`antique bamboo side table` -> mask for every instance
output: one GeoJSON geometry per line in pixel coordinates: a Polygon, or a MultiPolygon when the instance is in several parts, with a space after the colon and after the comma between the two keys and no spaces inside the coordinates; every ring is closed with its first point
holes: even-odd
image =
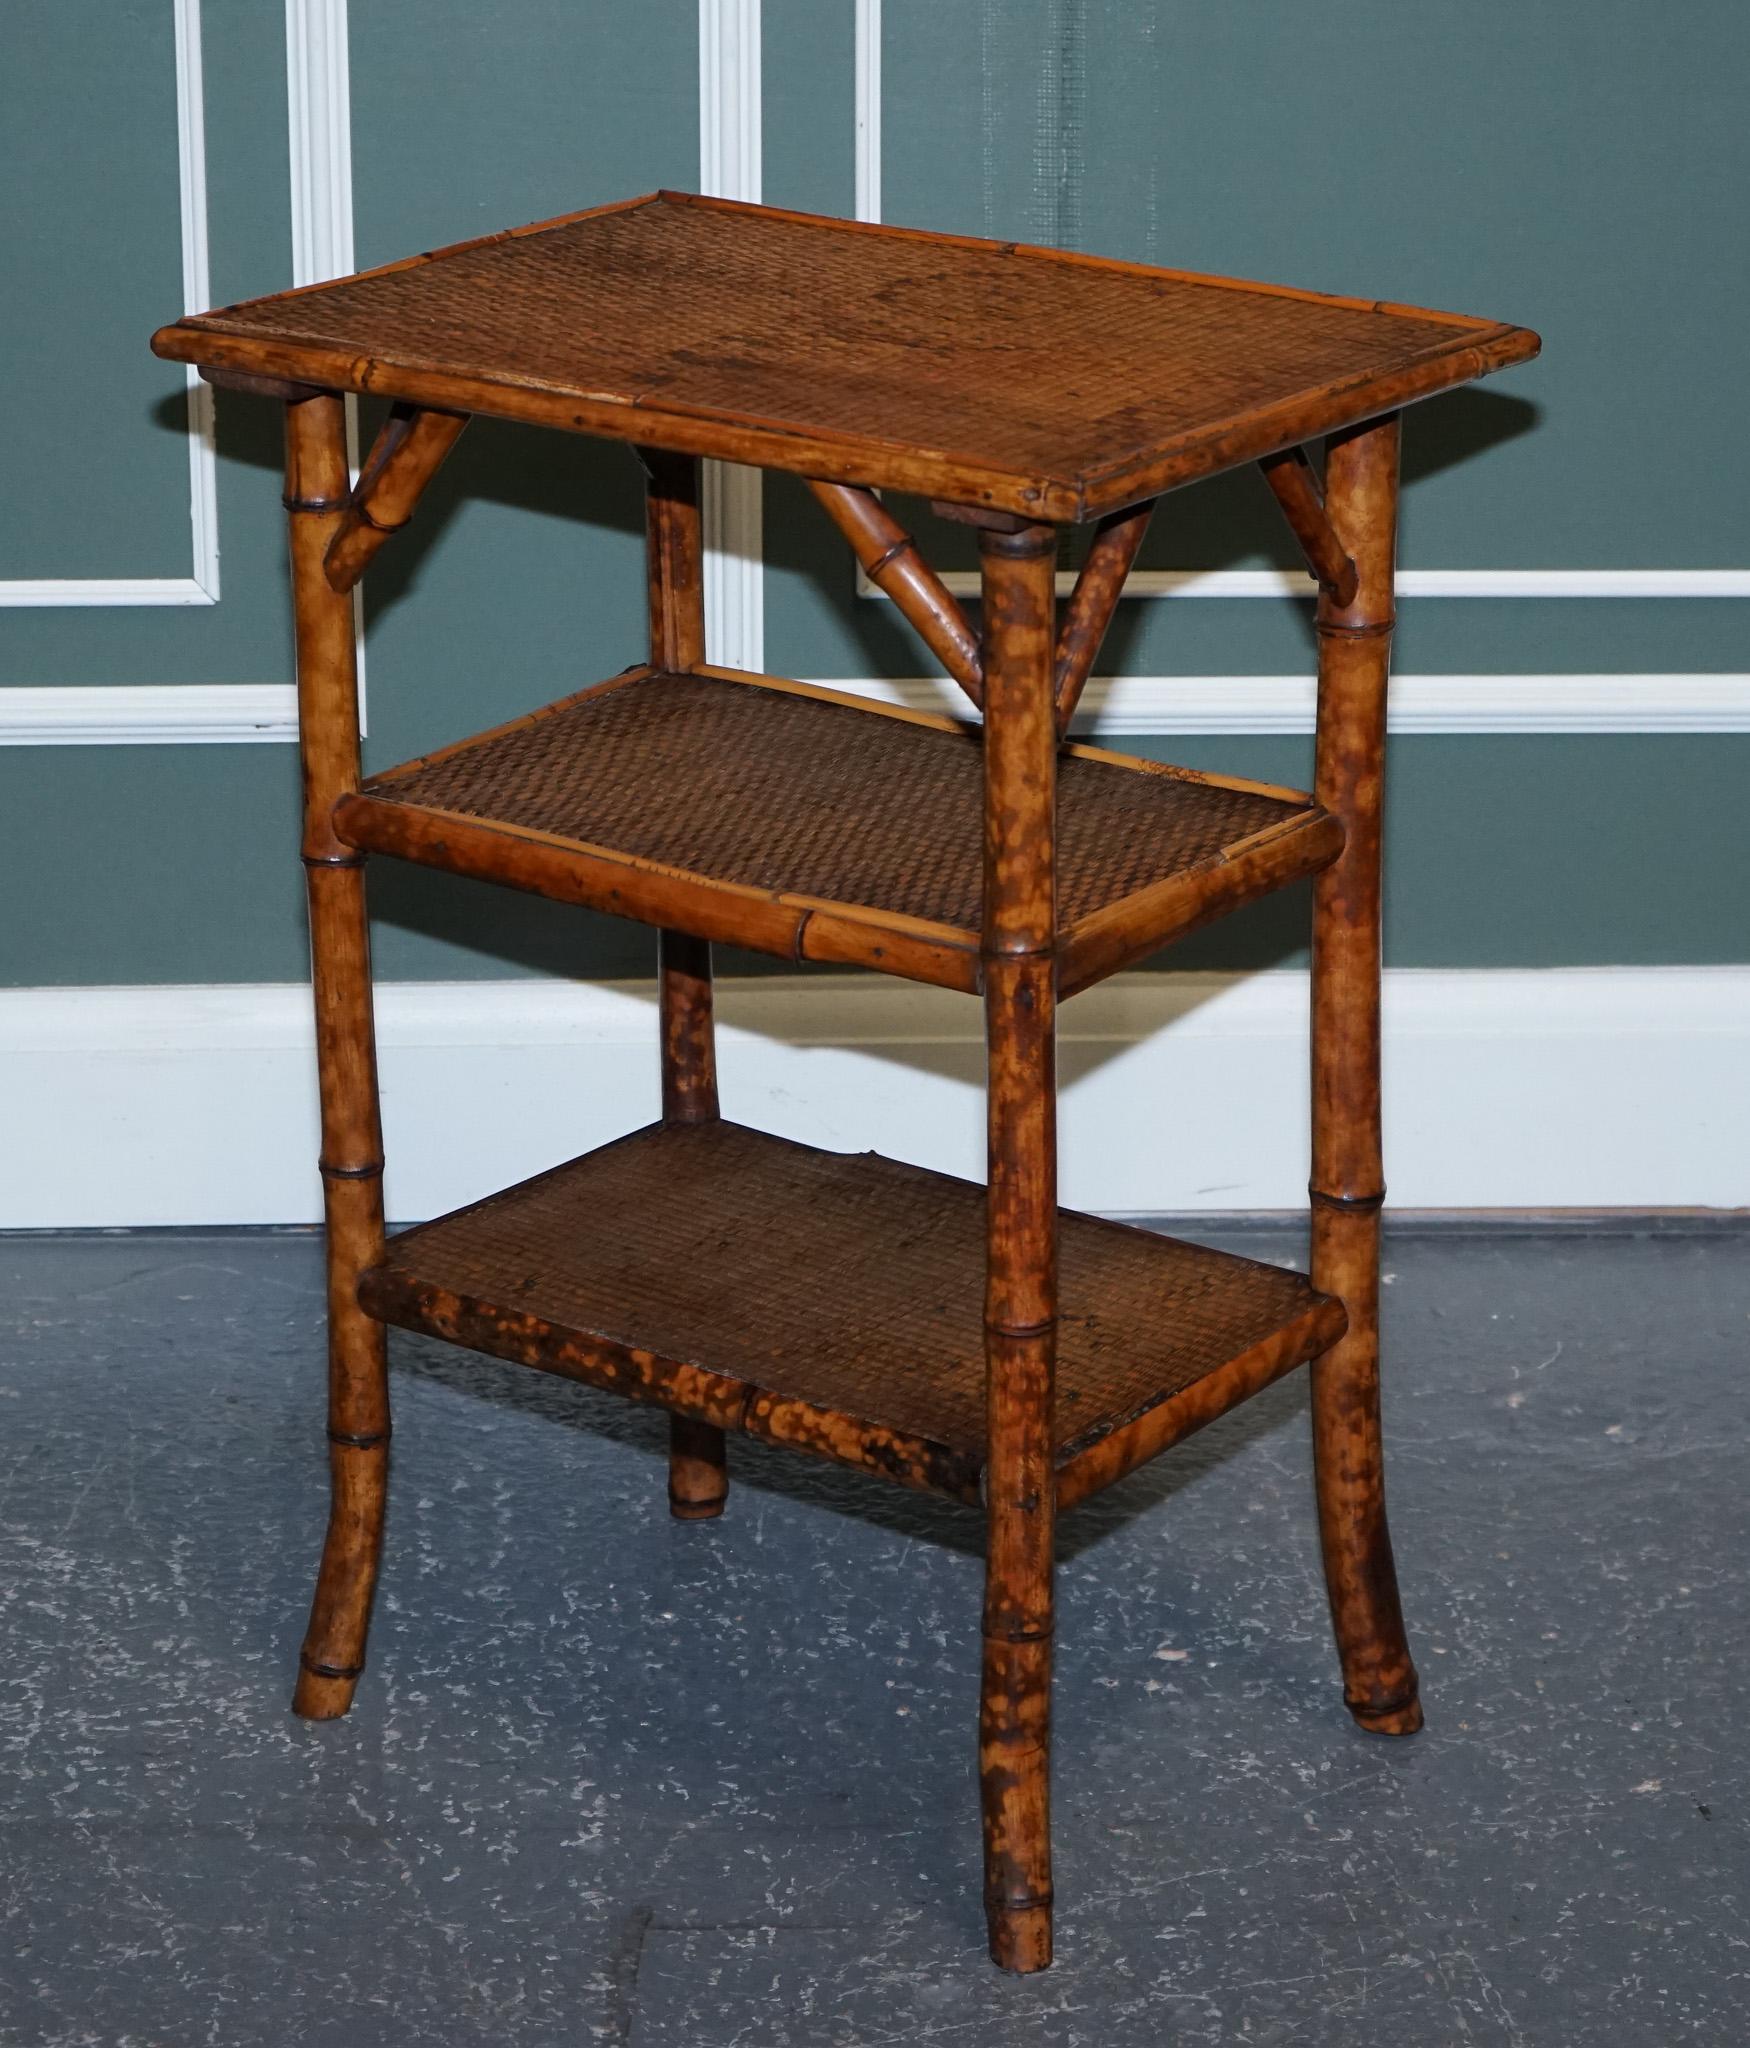
{"type": "Polygon", "coordinates": [[[1320,1533],[1348,1709],[1366,1730],[1407,1735],[1421,1724],[1383,1507],[1377,1359],[1380,811],[1401,407],[1537,353],[1534,334],[1471,318],[660,192],[173,324],[152,345],[220,383],[283,400],[328,1238],[332,1509],[294,1706],[316,1719],[345,1713],[360,1674],[382,1539],[389,1435],[384,1328],[390,1322],[669,1408],[673,1512],[708,1518],[725,1504],[725,1434],[735,1429],[966,1501],[987,1519],[980,1758],[990,1948],[999,1964],[1031,1972],[1052,1957],[1048,1774],[1054,1517],[1298,1365],[1310,1362],[1320,1533]],[[658,926],[662,1121],[505,1192],[385,1241],[364,877],[367,853],[390,854],[658,926]],[[1311,1279],[1056,1208],[1054,1007],[1208,920],[1307,874],[1314,877],[1311,1279]],[[635,445],[647,469],[648,660],[501,728],[361,781],[350,591],[477,412],[635,445]],[[1320,586],[1315,793],[1212,777],[1066,742],[1065,731],[1158,495],[1242,463],[1258,462],[1320,586]],[[719,1120],[712,1031],[711,940],[933,982],[983,999],[988,1031],[988,1189],[880,1158],[819,1152],[719,1120]],[[706,661],[697,464],[705,456],[796,472],[983,717],[980,728],[706,661]],[[976,631],[875,492],[916,492],[977,529],[984,601],[976,631]],[[395,402],[356,483],[348,485],[341,393],[395,402]],[[1061,620],[1053,586],[1059,525],[1095,523],[1061,620]],[[1325,436],[1323,478],[1301,448],[1325,436]]]}

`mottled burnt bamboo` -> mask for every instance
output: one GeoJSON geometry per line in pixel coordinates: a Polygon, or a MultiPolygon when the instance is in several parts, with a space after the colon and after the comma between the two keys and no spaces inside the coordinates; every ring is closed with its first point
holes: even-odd
{"type": "Polygon", "coordinates": [[[1345,826],[1345,850],[1315,883],[1312,983],[1313,1072],[1312,1281],[1316,1288],[1344,1302],[1347,1333],[1311,1367],[1316,1482],[1323,1558],[1348,1705],[1361,1727],[1385,1734],[1409,1734],[1421,1726],[1417,1675],[1408,1650],[1385,1511],[1379,1384],[1379,1228],[1383,1198],[1380,1086],[1380,940],[1381,822],[1398,483],[1398,421],[1391,416],[1330,439],[1326,503],[1359,573],[1356,595],[1346,606],[1325,589],[1318,606],[1319,672],[1315,794],[1345,826]]]}
{"type": "Polygon", "coordinates": [[[320,1101],[326,1229],[331,1507],[293,1709],[307,1718],[334,1718],[348,1710],[361,1671],[382,1543],[390,1427],[384,1327],[360,1308],[355,1293],[359,1275],[380,1258],[383,1244],[382,1162],[363,857],[336,836],[331,813],[336,799],[357,787],[360,771],[355,636],[351,601],[330,586],[322,568],[325,553],[345,510],[349,489],[342,399],[328,393],[287,406],[287,485],[304,805],[303,852],[308,888],[320,1101]]]}
{"type": "MultiPolygon", "coordinates": [[[[651,667],[665,671],[689,671],[704,662],[703,558],[698,461],[653,450],[639,450],[646,473],[646,533],[651,667]]],[[[712,966],[709,940],[666,926],[659,933],[659,1000],[662,1116],[665,1122],[702,1122],[719,1116],[715,1058],[712,966]]],[[[728,1487],[725,1430],[695,1417],[671,1413],[668,1490],[671,1515],[682,1520],[711,1519],[723,1513],[728,1487]]]]}
{"type": "Polygon", "coordinates": [[[1056,644],[1054,682],[1057,731],[1066,733],[1152,517],[1154,500],[1106,517],[1099,524],[1065,609],[1056,644]]]}
{"type": "Polygon", "coordinates": [[[661,926],[686,927],[702,936],[788,959],[865,966],[966,992],[979,989],[977,934],[949,925],[757,886],[720,883],[680,869],[535,830],[382,799],[368,792],[342,801],[335,822],[350,845],[661,926]]]}
{"type": "Polygon", "coordinates": [[[339,523],[327,550],[324,566],[327,579],[336,592],[350,592],[387,540],[409,523],[423,493],[466,426],[468,415],[396,404],[384,422],[364,464],[349,507],[339,523]]]}
{"type": "Polygon", "coordinates": [[[983,936],[988,1072],[986,1567],[980,1733],[986,1908],[992,1959],[1012,1972],[1043,1970],[1053,1954],[1049,1810],[1049,1728],[1053,1602],[1054,1483],[1052,1441],[1056,1314],[1055,1003],[1055,774],[1057,737],[1053,696],[1055,532],[1035,525],[1014,534],[980,532],[986,657],[984,913],[983,936]]]}
{"type": "Polygon", "coordinates": [[[923,559],[913,539],[871,491],[810,478],[808,486],[850,544],[865,575],[894,602],[947,671],[977,706],[983,703],[983,672],[979,642],[955,599],[923,559]]]}
{"type": "Polygon", "coordinates": [[[1281,508],[1315,580],[1339,608],[1353,604],[1357,593],[1358,571],[1330,517],[1316,477],[1303,447],[1295,446],[1262,459],[1259,466],[1281,508]]]}
{"type": "Polygon", "coordinates": [[[1283,1327],[1083,1449],[1065,1457],[1057,1469],[1056,1504],[1062,1513],[1185,1439],[1324,1350],[1340,1336],[1346,1322],[1341,1304],[1323,1299],[1283,1327]]]}

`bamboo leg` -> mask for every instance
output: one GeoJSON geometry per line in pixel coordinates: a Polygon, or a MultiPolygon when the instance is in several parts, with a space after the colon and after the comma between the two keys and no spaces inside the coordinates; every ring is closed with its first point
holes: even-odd
{"type": "Polygon", "coordinates": [[[390,1427],[384,1329],[357,1306],[358,1274],[380,1258],[383,1240],[382,1176],[369,949],[362,857],[336,838],[330,817],[336,799],[359,785],[359,759],[354,627],[351,599],[329,587],[322,559],[344,511],[348,485],[341,399],[325,393],[288,406],[287,481],[304,796],[303,858],[307,872],[320,1091],[326,1222],[331,1510],[293,1705],[299,1715],[322,1720],[346,1713],[360,1676],[383,1536],[390,1427]]]}
{"type": "MultiPolygon", "coordinates": [[[[646,511],[651,663],[660,669],[689,670],[705,660],[698,462],[647,449],[640,452],[647,474],[646,511]]],[[[712,968],[709,942],[666,928],[659,934],[659,987],[663,1118],[665,1122],[708,1122],[719,1115],[715,1065],[712,968]]],[[[712,1519],[723,1513],[728,1489],[725,1434],[720,1427],[673,1414],[670,1420],[668,1496],[673,1517],[685,1520],[712,1519]]]]}
{"type": "Polygon", "coordinates": [[[1052,1961],[1049,1760],[1054,1498],[1052,1428],[1056,1317],[1054,831],[1056,729],[1053,696],[1054,534],[1034,526],[1014,534],[981,531],[986,651],[984,972],[988,1057],[989,1192],[985,1334],[987,1370],[986,1564],[980,1733],[986,1908],[992,1959],[1015,1973],[1042,1970],[1052,1961]]]}
{"type": "Polygon", "coordinates": [[[1373,1733],[1410,1734],[1422,1726],[1417,1675],[1408,1650],[1385,1511],[1378,1358],[1379,1226],[1384,1195],[1380,1119],[1380,846],[1387,687],[1391,638],[1398,465],[1398,421],[1392,416],[1334,438],[1328,452],[1326,501],[1332,523],[1355,559],[1359,589],[1347,606],[1328,588],[1319,598],[1319,695],[1316,786],[1318,797],[1346,825],[1345,851],[1316,881],[1312,974],[1313,1060],[1312,1278],[1315,1286],[1345,1302],[1348,1333],[1311,1367],[1315,1470],[1324,1565],[1348,1705],[1358,1724],[1373,1733]]]}
{"type": "MultiPolygon", "coordinates": [[[[708,941],[665,929],[659,934],[663,1121],[696,1122],[715,1119],[719,1113],[715,1069],[711,958],[708,941]]],[[[728,1491],[725,1432],[718,1426],[671,1414],[668,1494],[672,1516],[684,1520],[712,1519],[723,1513],[728,1491]]]]}

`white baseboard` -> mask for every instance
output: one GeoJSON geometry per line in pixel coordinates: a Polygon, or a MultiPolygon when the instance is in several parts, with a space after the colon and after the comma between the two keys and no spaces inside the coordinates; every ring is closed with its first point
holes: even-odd
{"type": "MultiPolygon", "coordinates": [[[[1400,971],[1387,976],[1387,1166],[1393,1204],[1414,1208],[1743,1206],[1750,1201],[1750,968],[1400,971]]],[[[0,1057],[5,1075],[8,1169],[0,1183],[0,1224],[8,1227],[287,1223],[319,1214],[309,1000],[302,986],[23,990],[0,993],[0,1057]]],[[[1066,1005],[1061,1018],[1063,1200],[1104,1213],[1290,1208],[1301,1203],[1307,1175],[1305,981],[1301,974],[1120,976],[1066,1005]]],[[[378,1002],[391,1216],[407,1220],[439,1212],[650,1120],[657,1098],[652,987],[520,981],[383,985],[378,1002]]],[[[818,1145],[877,1149],[974,1178],[982,1175],[981,1018],[970,999],[901,982],[850,975],[727,982],[720,991],[722,1089],[726,1114],[818,1145]]]]}

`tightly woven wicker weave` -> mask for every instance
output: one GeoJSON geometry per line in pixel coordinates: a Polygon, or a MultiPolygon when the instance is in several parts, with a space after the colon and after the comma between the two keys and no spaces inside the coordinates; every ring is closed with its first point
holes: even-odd
{"type": "MultiPolygon", "coordinates": [[[[823,701],[700,676],[660,674],[606,688],[558,711],[367,787],[374,796],[547,832],[733,883],[862,905],[978,931],[982,888],[982,750],[976,728],[947,732],[823,701]]],[[[1306,811],[1277,798],[1066,754],[1059,763],[1059,919],[1064,926],[1143,887],[1212,859],[1242,838],[1306,811]]]]}
{"type": "Polygon", "coordinates": [[[183,323],[196,329],[337,350],[394,366],[492,378],[538,389],[721,414],[992,465],[1017,474],[1069,478],[1307,393],[1361,382],[1470,345],[1484,324],[1062,260],[1009,247],[877,234],[752,210],[700,206],[661,198],[461,249],[413,266],[227,309],[183,323]]]}
{"type": "MultiPolygon", "coordinates": [[[[875,1156],[825,1153],[730,1124],[655,1126],[390,1242],[384,1268],[459,1297],[583,1335],[645,1350],[977,1457],[985,1441],[985,1369],[981,1323],[985,1244],[984,1189],[875,1156]]],[[[1055,1435],[1060,1461],[1279,1330],[1319,1299],[1301,1275],[1064,1211],[1060,1233],[1061,1310],[1055,1435]]]]}

